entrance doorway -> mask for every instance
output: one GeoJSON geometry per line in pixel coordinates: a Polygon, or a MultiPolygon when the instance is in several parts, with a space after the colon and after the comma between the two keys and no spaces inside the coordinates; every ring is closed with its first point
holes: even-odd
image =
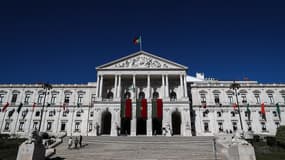
{"type": "Polygon", "coordinates": [[[101,123],[101,134],[110,135],[111,131],[111,117],[112,117],[111,113],[107,110],[108,111],[104,111],[102,114],[101,123]]]}
{"type": "Polygon", "coordinates": [[[157,118],[153,118],[152,121],[152,135],[161,135],[162,133],[162,120],[157,118]]]}
{"type": "Polygon", "coordinates": [[[130,119],[128,118],[121,118],[121,129],[120,134],[123,135],[130,135],[130,125],[131,127],[130,123],[130,119]]]}
{"type": "Polygon", "coordinates": [[[175,135],[180,135],[181,133],[181,116],[180,112],[176,110],[176,111],[173,112],[171,118],[172,116],[172,134],[175,135]]]}
{"type": "Polygon", "coordinates": [[[141,118],[137,118],[137,135],[146,135],[146,119],[141,118]]]}

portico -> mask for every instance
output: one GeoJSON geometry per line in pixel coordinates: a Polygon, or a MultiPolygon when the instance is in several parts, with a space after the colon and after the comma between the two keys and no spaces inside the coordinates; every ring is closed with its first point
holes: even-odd
{"type": "MultiPolygon", "coordinates": [[[[163,129],[164,129],[171,134],[173,125],[180,125],[181,131],[179,135],[190,136],[191,132],[189,127],[186,129],[185,125],[190,123],[189,110],[189,101],[187,93],[186,76],[187,67],[181,65],[143,51],[141,51],[98,67],[97,68],[97,97],[94,106],[101,115],[107,110],[111,113],[111,130],[110,135],[114,136],[117,135],[118,127],[121,128],[121,134],[130,134],[131,136],[140,135],[145,135],[150,136],[154,134],[161,134],[163,129]],[[179,112],[181,123],[173,123],[171,116],[173,112],[179,112]],[[130,108],[131,115],[125,115],[129,108],[130,108]],[[130,105],[126,103],[126,100],[130,101],[130,105]],[[157,117],[160,113],[161,111],[161,116],[157,117]]],[[[102,120],[95,117],[96,123],[106,125],[102,120]]]]}

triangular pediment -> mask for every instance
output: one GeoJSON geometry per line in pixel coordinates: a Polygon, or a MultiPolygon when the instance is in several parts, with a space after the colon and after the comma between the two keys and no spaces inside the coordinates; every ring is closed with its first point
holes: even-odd
{"type": "Polygon", "coordinates": [[[128,56],[121,58],[111,62],[100,66],[95,69],[100,70],[105,70],[103,69],[110,70],[118,70],[137,69],[164,69],[162,70],[169,69],[176,69],[185,70],[188,68],[187,67],[168,60],[154,55],[144,51],[140,51],[138,52],[137,52],[128,56]]]}

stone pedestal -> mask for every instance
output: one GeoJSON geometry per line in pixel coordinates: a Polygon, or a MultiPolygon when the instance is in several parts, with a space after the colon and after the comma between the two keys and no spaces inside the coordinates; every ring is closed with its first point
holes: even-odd
{"type": "Polygon", "coordinates": [[[18,151],[17,160],[45,160],[45,148],[43,144],[41,143],[32,142],[30,143],[27,141],[23,143],[20,146],[18,151]]]}
{"type": "Polygon", "coordinates": [[[230,147],[229,148],[228,152],[229,154],[229,160],[256,160],[254,149],[250,144],[234,144],[230,147]]]}

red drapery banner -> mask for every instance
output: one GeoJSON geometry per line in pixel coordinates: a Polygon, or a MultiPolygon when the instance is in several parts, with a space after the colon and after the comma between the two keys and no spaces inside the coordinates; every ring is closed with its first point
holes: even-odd
{"type": "Polygon", "coordinates": [[[126,99],[126,102],[125,115],[126,118],[131,118],[132,108],[132,103],[131,99],[126,99]]]}
{"type": "Polygon", "coordinates": [[[4,112],[9,105],[8,101],[3,107],[2,112],[4,112]]]}
{"type": "Polygon", "coordinates": [[[157,118],[161,119],[162,117],[162,112],[163,104],[162,99],[157,99],[157,118]]]}
{"type": "Polygon", "coordinates": [[[147,119],[147,100],[146,99],[142,99],[141,102],[141,108],[142,106],[141,112],[141,116],[143,119],[147,119]]]}

